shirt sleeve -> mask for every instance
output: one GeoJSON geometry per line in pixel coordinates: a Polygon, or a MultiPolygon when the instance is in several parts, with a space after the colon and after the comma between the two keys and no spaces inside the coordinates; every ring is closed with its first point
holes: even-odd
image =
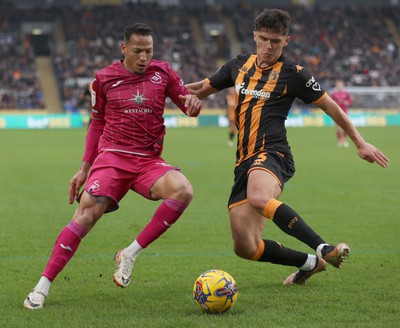
{"type": "Polygon", "coordinates": [[[227,88],[234,86],[234,80],[232,74],[235,65],[234,64],[234,59],[232,59],[226,63],[221,67],[212,75],[208,78],[208,81],[211,86],[219,91],[224,89],[227,88]]]}
{"type": "Polygon", "coordinates": [[[84,150],[83,160],[93,164],[98,152],[98,146],[101,135],[102,135],[105,124],[104,114],[105,100],[104,94],[98,77],[97,75],[93,82],[92,87],[92,120],[89,126],[88,132],[86,137],[85,152],[84,150]]]}
{"type": "Polygon", "coordinates": [[[88,132],[87,132],[85,148],[84,154],[82,160],[88,162],[92,165],[98,153],[98,144],[104,128],[104,125],[102,121],[97,119],[93,119],[89,126],[88,132]]]}
{"type": "Polygon", "coordinates": [[[103,83],[101,83],[100,78],[97,74],[94,80],[93,79],[91,95],[92,109],[92,118],[95,119],[103,119],[105,114],[106,98],[103,89],[103,83]]]}
{"type": "Polygon", "coordinates": [[[311,74],[309,71],[298,65],[294,70],[292,78],[288,85],[288,92],[289,94],[302,100],[306,104],[319,102],[318,101],[326,96],[326,92],[311,74]]]}

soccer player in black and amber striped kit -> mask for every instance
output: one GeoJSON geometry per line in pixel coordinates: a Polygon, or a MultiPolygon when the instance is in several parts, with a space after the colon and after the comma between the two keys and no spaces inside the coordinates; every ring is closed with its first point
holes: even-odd
{"type": "Polygon", "coordinates": [[[229,61],[210,77],[187,85],[190,91],[201,99],[226,88],[235,87],[235,117],[238,136],[236,157],[235,178],[228,205],[235,253],[239,256],[246,259],[297,267],[299,269],[284,280],[284,285],[303,284],[314,274],[325,270],[328,262],[339,269],[350,250],[346,243],[329,244],[308,226],[301,216],[289,206],[279,201],[285,183],[293,176],[295,169],[290,147],[287,140],[285,122],[292,104],[296,97],[307,103],[312,103],[319,107],[328,115],[347,133],[355,145],[360,158],[387,168],[389,160],[380,150],[365,141],[348,118],[307,70],[284,55],[283,50],[289,42],[290,15],[285,11],[277,9],[266,9],[255,18],[253,36],[256,46],[256,53],[240,55],[229,61]],[[266,218],[270,219],[283,231],[301,241],[316,251],[316,255],[304,253],[284,246],[278,242],[261,238],[266,218]]]}

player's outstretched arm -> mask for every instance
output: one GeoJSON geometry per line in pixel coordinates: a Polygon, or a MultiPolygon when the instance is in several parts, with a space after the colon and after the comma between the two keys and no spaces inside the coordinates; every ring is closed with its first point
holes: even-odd
{"type": "Polygon", "coordinates": [[[206,80],[201,80],[203,81],[195,82],[186,85],[187,89],[193,94],[197,96],[201,100],[207,97],[211,94],[218,92],[218,90],[212,87],[206,80]]]}
{"type": "Polygon", "coordinates": [[[361,135],[355,127],[349,118],[340,108],[332,98],[327,95],[322,101],[317,104],[323,111],[333,119],[335,123],[339,125],[348,135],[356,146],[359,157],[371,163],[376,163],[381,166],[385,168],[389,166],[389,160],[387,156],[381,151],[379,149],[365,141],[361,135]]]}

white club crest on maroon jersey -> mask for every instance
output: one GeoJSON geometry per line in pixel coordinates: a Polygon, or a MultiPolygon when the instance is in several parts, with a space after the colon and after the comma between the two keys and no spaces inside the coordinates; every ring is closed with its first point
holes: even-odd
{"type": "Polygon", "coordinates": [[[160,72],[155,72],[154,76],[150,78],[150,81],[156,84],[158,84],[162,82],[162,79],[159,73],[160,72]]]}

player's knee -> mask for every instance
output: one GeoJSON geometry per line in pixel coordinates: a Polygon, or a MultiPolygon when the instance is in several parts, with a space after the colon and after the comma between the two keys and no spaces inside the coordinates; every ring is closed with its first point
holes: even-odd
{"type": "Polygon", "coordinates": [[[270,199],[270,198],[263,196],[265,195],[258,194],[254,194],[256,195],[248,195],[248,201],[249,205],[257,210],[263,210],[266,204],[270,199]]]}
{"type": "Polygon", "coordinates": [[[193,188],[190,183],[183,183],[178,185],[174,188],[174,192],[173,198],[177,199],[184,203],[188,204],[192,201],[194,194],[193,188]]]}
{"type": "Polygon", "coordinates": [[[91,230],[99,219],[100,219],[111,202],[109,198],[101,196],[96,197],[91,195],[87,196],[82,198],[77,210],[74,215],[73,220],[77,222],[87,233],[91,230]],[[92,202],[95,197],[98,203],[92,202]]]}
{"type": "Polygon", "coordinates": [[[234,241],[234,245],[233,246],[234,252],[237,256],[242,258],[245,259],[251,259],[254,254],[256,251],[256,246],[255,248],[250,245],[244,245],[243,243],[234,241]]]}
{"type": "Polygon", "coordinates": [[[246,259],[245,254],[240,250],[242,249],[236,248],[234,245],[233,250],[234,248],[234,253],[239,257],[246,259]]]}
{"type": "Polygon", "coordinates": [[[82,227],[85,231],[87,233],[92,229],[97,221],[92,215],[90,215],[81,213],[79,214],[74,216],[73,220],[82,227]]]}
{"type": "Polygon", "coordinates": [[[182,201],[186,203],[190,203],[192,201],[194,194],[194,192],[192,187],[189,183],[189,185],[185,186],[182,191],[182,196],[180,196],[184,199],[182,201]]]}
{"type": "Polygon", "coordinates": [[[192,201],[194,193],[193,188],[190,182],[181,173],[174,170],[171,170],[156,182],[151,189],[151,198],[154,199],[169,199],[169,198],[178,200],[184,203],[188,204],[192,201]]]}

